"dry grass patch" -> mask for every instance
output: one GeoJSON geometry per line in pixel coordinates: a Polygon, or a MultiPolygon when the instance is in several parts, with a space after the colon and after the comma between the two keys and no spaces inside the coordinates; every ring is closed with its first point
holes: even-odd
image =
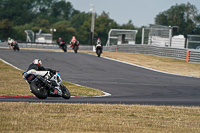
{"type": "Polygon", "coordinates": [[[1,102],[0,105],[0,114],[1,112],[0,121],[0,132],[60,132],[96,132],[94,133],[103,132],[124,132],[128,133],[133,132],[156,133],[154,132],[164,133],[168,132],[181,133],[186,133],[191,132],[196,133],[200,132],[200,107],[181,107],[153,106],[125,105],[120,105],[88,104],[64,104],[58,103],[54,104],[46,103],[5,103],[1,102]]]}

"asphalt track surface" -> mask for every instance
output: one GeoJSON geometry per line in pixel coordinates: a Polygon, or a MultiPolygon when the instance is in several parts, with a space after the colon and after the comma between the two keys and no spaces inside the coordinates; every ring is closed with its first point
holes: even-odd
{"type": "Polygon", "coordinates": [[[59,70],[61,76],[63,80],[90,87],[98,89],[111,94],[111,96],[99,97],[73,97],[68,100],[61,98],[53,98],[49,97],[45,100],[41,100],[37,98],[0,98],[0,102],[42,102],[57,103],[55,102],[64,103],[86,103],[109,104],[132,104],[155,105],[164,105],[187,106],[200,106],[200,93],[199,78],[183,76],[176,75],[158,72],[135,66],[100,57],[99,59],[97,56],[81,53],[76,54],[71,52],[66,53],[62,52],[34,51],[26,50],[15,51],[8,49],[0,49],[0,58],[21,69],[26,70],[31,62],[36,58],[38,58],[42,60],[44,66],[57,70],[59,70]]]}

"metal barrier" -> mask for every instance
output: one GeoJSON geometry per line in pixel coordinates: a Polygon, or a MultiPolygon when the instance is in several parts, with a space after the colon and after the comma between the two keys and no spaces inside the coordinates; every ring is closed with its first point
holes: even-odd
{"type": "MultiPolygon", "coordinates": [[[[184,60],[188,62],[196,63],[200,63],[200,50],[190,49],[184,49],[165,47],[161,47],[149,45],[143,45],[139,44],[129,45],[131,44],[125,45],[124,44],[122,45],[104,46],[102,51],[119,52],[132,53],[136,53],[152,55],[165,57],[177,59],[184,60]]],[[[58,45],[48,44],[40,44],[20,43],[19,45],[20,47],[35,48],[40,48],[55,49],[59,49],[58,45]]],[[[93,51],[93,46],[87,45],[80,45],[79,50],[84,50],[93,51]]],[[[0,42],[0,47],[8,47],[7,43],[5,42],[0,42]]],[[[68,44],[68,48],[71,49],[69,45],[68,44]]]]}
{"type": "Polygon", "coordinates": [[[181,49],[165,47],[160,47],[148,45],[119,45],[118,47],[118,51],[121,52],[138,53],[142,54],[146,54],[160,56],[172,58],[184,60],[186,59],[186,54],[187,50],[185,49],[181,49]]]}
{"type": "Polygon", "coordinates": [[[188,58],[188,62],[195,63],[200,63],[200,50],[188,49],[171,48],[169,47],[160,47],[148,45],[118,45],[116,49],[118,50],[115,50],[119,52],[136,53],[145,54],[159,56],[171,58],[177,59],[184,60],[186,61],[187,57],[187,51],[189,51],[188,58]]]}

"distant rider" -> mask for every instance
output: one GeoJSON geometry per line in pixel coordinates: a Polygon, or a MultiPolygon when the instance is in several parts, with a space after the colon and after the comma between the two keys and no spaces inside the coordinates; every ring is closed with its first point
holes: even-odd
{"type": "MultiPolygon", "coordinates": [[[[36,70],[38,72],[36,73],[42,76],[46,75],[47,71],[49,73],[50,72],[49,78],[50,78],[54,75],[56,74],[56,70],[51,70],[53,69],[43,67],[42,65],[42,61],[39,59],[35,59],[29,66],[27,70],[28,71],[32,69],[36,70]]],[[[60,87],[56,87],[54,88],[53,89],[54,93],[59,93],[62,91],[58,88],[60,87]]]]}
{"type": "Polygon", "coordinates": [[[98,38],[96,43],[95,46],[99,45],[102,46],[100,38],[98,38]]]}
{"type": "MultiPolygon", "coordinates": [[[[95,44],[95,50],[99,45],[103,50],[103,48],[100,38],[98,38],[96,43],[95,44]]],[[[102,53],[102,50],[101,51],[102,53]]]]}
{"type": "Polygon", "coordinates": [[[60,36],[57,42],[60,48],[64,43],[65,45],[65,42],[64,41],[60,36]]]}
{"type": "Polygon", "coordinates": [[[79,41],[75,38],[77,37],[73,36],[70,42],[71,45],[69,46],[73,48],[73,45],[77,44],[79,47],[79,41]]]}
{"type": "Polygon", "coordinates": [[[13,47],[14,39],[11,39],[9,36],[8,41],[9,48],[11,48],[12,45],[13,47]]]}

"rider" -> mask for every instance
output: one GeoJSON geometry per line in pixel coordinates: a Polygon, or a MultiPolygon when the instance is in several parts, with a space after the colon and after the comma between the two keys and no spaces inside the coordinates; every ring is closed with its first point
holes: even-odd
{"type": "Polygon", "coordinates": [[[98,38],[96,44],[95,42],[95,47],[96,49],[99,45],[102,49],[102,44],[100,38],[98,38]]]}
{"type": "Polygon", "coordinates": [[[11,39],[9,36],[8,41],[8,45],[10,45],[9,47],[10,49],[12,45],[13,47],[14,39],[11,39]]]}
{"type": "Polygon", "coordinates": [[[100,44],[101,46],[101,42],[100,38],[98,38],[96,44],[94,45],[96,45],[100,44]]]}
{"type": "Polygon", "coordinates": [[[59,36],[58,43],[59,45],[62,41],[63,43],[63,39],[60,37],[59,36]]]}
{"type": "MultiPolygon", "coordinates": [[[[46,75],[47,72],[50,72],[50,77],[51,77],[56,74],[56,70],[51,70],[53,69],[43,67],[42,65],[42,61],[39,59],[34,59],[34,60],[29,66],[27,70],[28,71],[32,69],[36,70],[38,72],[36,73],[42,76],[46,75]]],[[[61,91],[58,86],[54,88],[52,88],[54,92],[54,93],[58,93],[58,95],[61,91]]]]}
{"type": "Polygon", "coordinates": [[[74,43],[75,44],[79,45],[79,41],[77,40],[75,36],[73,36],[70,42],[71,46],[70,44],[70,47],[73,47],[74,43]]]}
{"type": "Polygon", "coordinates": [[[64,44],[65,44],[64,40],[60,37],[59,36],[58,43],[59,47],[60,47],[64,44]]]}

